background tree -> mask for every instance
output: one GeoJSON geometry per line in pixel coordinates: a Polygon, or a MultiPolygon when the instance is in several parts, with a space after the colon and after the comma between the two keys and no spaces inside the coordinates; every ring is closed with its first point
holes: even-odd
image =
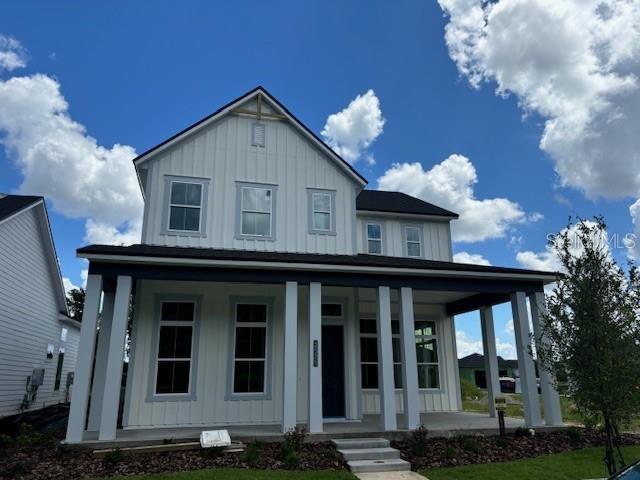
{"type": "Polygon", "coordinates": [[[552,242],[567,275],[558,281],[552,293],[547,298],[547,312],[543,317],[541,337],[536,339],[536,350],[541,363],[555,376],[566,375],[568,382],[568,391],[578,410],[586,417],[596,419],[606,434],[605,462],[611,475],[624,463],[618,444],[620,427],[627,423],[640,405],[640,284],[636,267],[630,263],[627,274],[612,257],[607,240],[606,226],[602,218],[596,217],[595,222],[580,220],[555,236],[552,242]]]}
{"type": "Polygon", "coordinates": [[[82,320],[83,309],[85,298],[85,290],[82,288],[75,288],[67,292],[66,300],[69,311],[71,317],[78,321],[82,320]]]}

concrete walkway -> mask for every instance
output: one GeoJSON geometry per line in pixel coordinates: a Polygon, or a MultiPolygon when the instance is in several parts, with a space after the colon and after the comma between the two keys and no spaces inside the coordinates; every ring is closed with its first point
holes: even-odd
{"type": "Polygon", "coordinates": [[[408,471],[406,472],[389,472],[369,473],[365,473],[355,474],[358,479],[365,480],[429,480],[415,472],[408,471]]]}

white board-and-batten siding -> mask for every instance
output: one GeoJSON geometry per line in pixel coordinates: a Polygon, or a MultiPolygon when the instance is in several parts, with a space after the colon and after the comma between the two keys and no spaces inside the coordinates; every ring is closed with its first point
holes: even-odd
{"type": "Polygon", "coordinates": [[[0,416],[18,414],[24,396],[27,378],[35,368],[45,368],[44,384],[39,387],[36,399],[30,408],[34,409],[65,401],[67,372],[74,371],[80,330],[59,321],[59,300],[54,285],[59,279],[56,272],[52,272],[43,241],[48,241],[48,232],[42,232],[47,227],[40,224],[36,210],[42,206],[34,206],[0,223],[0,416]],[[61,347],[65,349],[64,361],[59,392],[53,390],[59,351],[61,347]],[[67,328],[67,337],[65,343],[61,339],[61,328],[67,328]],[[48,344],[53,346],[53,358],[47,359],[48,344]]]}
{"type": "Polygon", "coordinates": [[[147,163],[143,243],[170,246],[184,246],[267,251],[282,251],[333,254],[352,254],[354,250],[354,221],[356,185],[332,159],[322,152],[287,122],[264,119],[260,121],[266,126],[264,147],[252,146],[252,128],[257,118],[230,114],[159,154],[147,163]],[[165,186],[165,176],[182,176],[209,179],[205,235],[199,236],[163,234],[163,223],[167,214],[165,186]],[[236,238],[238,212],[236,182],[251,182],[274,185],[277,189],[275,197],[273,240],[236,238]],[[309,233],[309,217],[308,188],[335,190],[335,235],[309,233]]]}
{"type": "MultiPolygon", "coordinates": [[[[133,327],[133,349],[127,384],[127,393],[124,409],[124,429],[182,426],[204,426],[254,424],[278,424],[282,421],[284,285],[244,284],[231,284],[207,282],[138,281],[133,327]],[[179,297],[184,295],[200,297],[202,311],[198,315],[194,351],[196,364],[195,398],[165,401],[150,396],[155,383],[155,352],[157,303],[162,298],[179,297]],[[233,347],[229,337],[233,320],[231,313],[233,298],[272,298],[273,306],[267,350],[270,364],[268,376],[270,399],[229,399],[228,392],[232,369],[233,347]]],[[[367,315],[370,304],[360,306],[357,301],[356,289],[344,287],[322,287],[323,302],[340,302],[345,306],[343,318],[322,318],[323,324],[343,324],[345,334],[345,387],[346,419],[358,420],[363,414],[378,413],[378,393],[374,391],[362,391],[360,382],[359,320],[362,314],[367,315]]],[[[453,358],[451,321],[447,316],[438,319],[442,388],[437,391],[421,391],[420,398],[422,411],[447,411],[458,410],[453,369],[458,364],[453,358]]],[[[300,285],[298,293],[298,357],[297,380],[297,422],[306,424],[308,412],[308,286],[300,285]]],[[[442,313],[438,307],[416,305],[418,315],[426,312],[433,316],[442,313]]],[[[402,395],[398,392],[397,409],[402,410],[402,395]]]]}

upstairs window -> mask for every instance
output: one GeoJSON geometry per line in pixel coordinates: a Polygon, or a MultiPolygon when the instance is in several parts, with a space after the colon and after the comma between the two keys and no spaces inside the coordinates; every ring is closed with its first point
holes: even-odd
{"type": "Polygon", "coordinates": [[[369,254],[382,255],[382,228],[381,224],[375,223],[366,223],[366,231],[367,251],[369,254]]]}
{"type": "Polygon", "coordinates": [[[422,249],[421,232],[420,227],[413,225],[406,225],[404,228],[404,236],[405,244],[406,256],[413,257],[422,257],[422,249]]]}
{"type": "Polygon", "coordinates": [[[273,216],[275,201],[275,187],[267,185],[247,184],[238,184],[238,195],[239,199],[238,232],[238,238],[252,238],[273,239],[274,222],[273,216]]]}
{"type": "Polygon", "coordinates": [[[335,191],[315,189],[308,189],[309,201],[309,232],[316,234],[335,234],[335,191]]]}
{"type": "Polygon", "coordinates": [[[165,176],[166,208],[164,230],[163,234],[174,235],[193,235],[200,236],[204,234],[207,190],[209,180],[189,177],[165,176]]]}

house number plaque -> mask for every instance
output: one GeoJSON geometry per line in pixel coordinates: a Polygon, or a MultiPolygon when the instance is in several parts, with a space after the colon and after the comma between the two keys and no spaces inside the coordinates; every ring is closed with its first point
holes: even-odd
{"type": "Polygon", "coordinates": [[[318,340],[314,340],[313,343],[313,365],[314,367],[318,367],[318,340]]]}

